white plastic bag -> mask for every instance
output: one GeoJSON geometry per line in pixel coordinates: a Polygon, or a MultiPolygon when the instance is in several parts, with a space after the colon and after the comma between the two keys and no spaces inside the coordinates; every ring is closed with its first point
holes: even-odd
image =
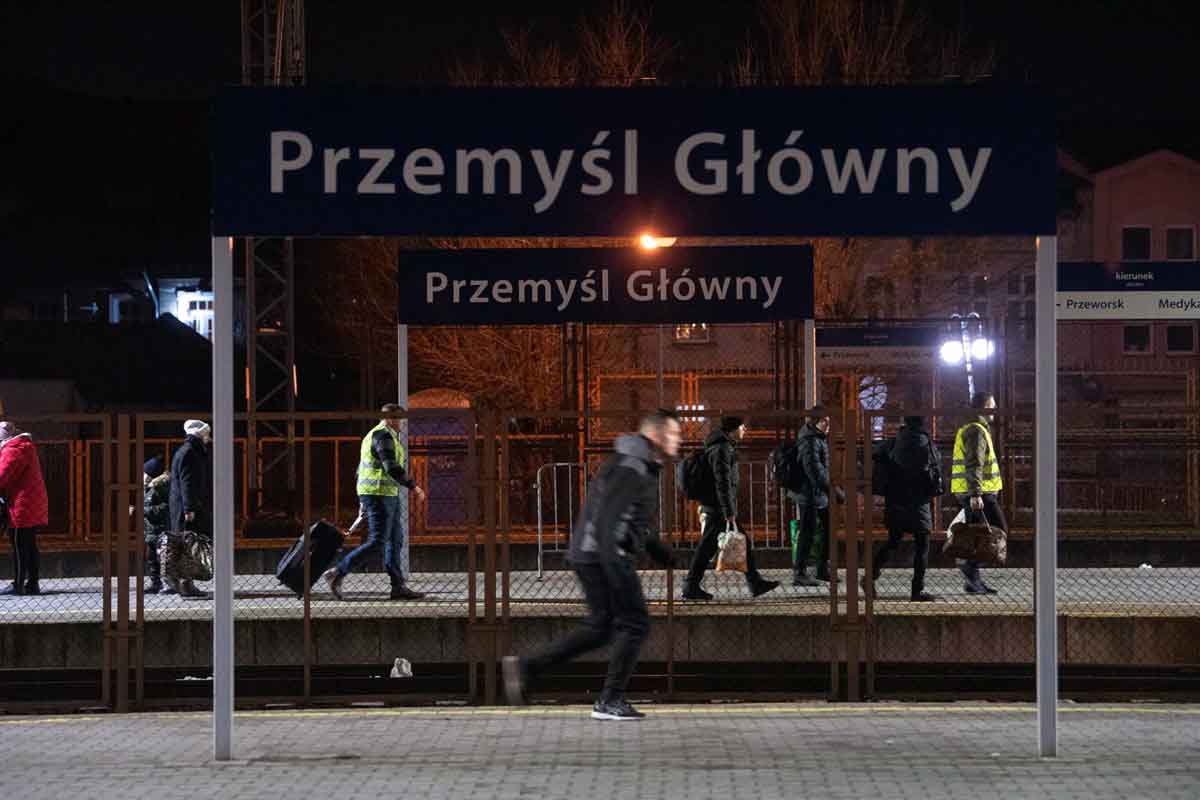
{"type": "Polygon", "coordinates": [[[730,523],[725,531],[719,535],[718,540],[719,554],[716,568],[718,572],[730,571],[744,573],[748,571],[748,545],[745,535],[738,531],[735,523],[730,523]]]}

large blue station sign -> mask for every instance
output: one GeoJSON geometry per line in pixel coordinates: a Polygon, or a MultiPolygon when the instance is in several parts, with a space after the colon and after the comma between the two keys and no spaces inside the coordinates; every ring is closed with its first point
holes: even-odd
{"type": "Polygon", "coordinates": [[[213,235],[633,236],[650,229],[661,235],[861,236],[1054,234],[1055,223],[1053,115],[1044,102],[1026,94],[980,87],[663,89],[478,89],[328,90],[245,87],[222,91],[213,110],[213,235]]]}
{"type": "Polygon", "coordinates": [[[570,248],[465,250],[401,253],[398,274],[398,322],[405,324],[467,325],[552,324],[567,322],[680,323],[688,322],[729,323],[811,318],[814,312],[813,249],[809,246],[761,246],[753,247],[570,248]]]}

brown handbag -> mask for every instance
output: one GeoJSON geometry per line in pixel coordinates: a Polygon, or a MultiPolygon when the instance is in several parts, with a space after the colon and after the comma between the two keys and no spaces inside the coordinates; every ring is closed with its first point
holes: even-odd
{"type": "Polygon", "coordinates": [[[947,556],[993,566],[1003,566],[1007,559],[1007,537],[1003,530],[984,523],[964,523],[952,524],[943,548],[943,553],[947,556]]]}

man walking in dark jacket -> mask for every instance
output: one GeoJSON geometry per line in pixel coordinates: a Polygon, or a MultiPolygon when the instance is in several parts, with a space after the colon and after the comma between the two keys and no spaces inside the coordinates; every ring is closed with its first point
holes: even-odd
{"type": "MultiPolygon", "coordinates": [[[[704,444],[713,482],[710,495],[702,500],[700,510],[702,525],[701,539],[693,558],[683,587],[682,596],[684,600],[711,600],[713,595],[703,590],[701,584],[708,566],[717,552],[719,535],[729,528],[736,526],[738,517],[737,500],[740,480],[737,462],[737,444],[745,437],[746,427],[742,418],[735,416],[721,416],[719,429],[709,435],[704,444]]],[[[748,588],[752,596],[758,597],[778,587],[778,582],[763,578],[756,567],[750,535],[746,534],[747,552],[747,570],[745,574],[748,588]]]]}
{"type": "Polygon", "coordinates": [[[531,657],[506,656],[503,662],[506,695],[512,705],[523,704],[529,683],[548,670],[613,642],[608,671],[602,695],[593,707],[592,718],[603,720],[633,720],[644,717],[625,700],[625,689],[634,670],[642,644],[649,632],[649,615],[634,560],[644,551],[664,566],[670,562],[670,550],[660,539],[656,528],[659,500],[659,477],[663,461],[677,456],[681,429],[677,414],[662,409],[642,420],[638,434],[618,437],[614,452],[591,481],[577,522],[572,530],[568,558],[573,565],[590,612],[580,629],[531,657]]]}
{"type": "Polygon", "coordinates": [[[829,414],[823,405],[816,405],[807,412],[805,423],[798,436],[797,457],[805,479],[802,490],[790,493],[795,506],[799,532],[793,567],[793,587],[811,587],[830,580],[828,559],[830,536],[829,496],[832,491],[829,466],[830,460],[827,437],[830,425],[829,414]],[[814,541],[818,544],[818,554],[814,577],[808,574],[807,565],[814,541]]]}
{"type": "MultiPolygon", "coordinates": [[[[187,420],[184,425],[186,441],[175,453],[171,463],[169,499],[170,531],[177,533],[192,531],[212,541],[212,479],[209,447],[212,431],[208,424],[200,420],[187,420]]],[[[205,597],[190,579],[180,581],[170,574],[170,565],[162,564],[165,588],[170,594],[176,591],[183,597],[205,597]]]]}
{"type": "Polygon", "coordinates": [[[905,417],[905,423],[887,449],[884,464],[878,467],[888,469],[887,490],[885,497],[885,520],[889,539],[876,550],[873,561],[873,580],[863,582],[867,593],[874,593],[876,583],[888,559],[899,545],[905,532],[911,532],[914,540],[913,573],[910,598],[915,602],[929,602],[938,598],[923,591],[928,560],[929,540],[932,529],[932,514],[931,499],[942,494],[942,479],[940,459],[929,434],[923,429],[924,419],[918,416],[905,417]]]}

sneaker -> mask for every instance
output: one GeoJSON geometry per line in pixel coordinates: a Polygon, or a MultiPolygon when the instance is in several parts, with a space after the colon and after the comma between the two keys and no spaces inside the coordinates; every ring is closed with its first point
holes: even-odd
{"type": "Polygon", "coordinates": [[[340,572],[337,567],[332,567],[322,575],[327,584],[332,595],[338,600],[344,600],[341,590],[341,588],[344,577],[340,572]]]}
{"type": "Polygon", "coordinates": [[[515,656],[505,656],[502,661],[502,668],[506,697],[511,706],[521,706],[527,704],[526,693],[526,686],[527,682],[524,668],[519,657],[515,656]]]}
{"type": "Polygon", "coordinates": [[[826,583],[831,582],[831,576],[827,566],[826,568],[819,568],[816,572],[816,580],[826,583]]]}
{"type": "Polygon", "coordinates": [[[35,595],[40,595],[41,593],[39,584],[35,583],[30,583],[26,586],[24,594],[32,596],[35,595]]]}
{"type": "Polygon", "coordinates": [[[932,602],[940,599],[939,597],[922,591],[911,596],[911,602],[932,602]]]}
{"type": "Polygon", "coordinates": [[[987,594],[988,592],[985,586],[981,583],[976,584],[970,583],[964,583],[964,593],[971,595],[978,595],[987,594]]]}
{"type": "Polygon", "coordinates": [[[713,595],[705,591],[698,586],[685,586],[682,592],[682,599],[686,600],[701,601],[708,601],[713,599],[713,595]]]}
{"type": "Polygon", "coordinates": [[[416,600],[424,598],[425,594],[414,590],[404,585],[398,585],[391,588],[389,600],[416,600]]]}
{"type": "Polygon", "coordinates": [[[997,589],[995,589],[981,580],[980,579],[979,586],[984,594],[994,595],[999,593],[997,589]]]}
{"type": "Polygon", "coordinates": [[[816,587],[822,583],[815,578],[807,574],[807,571],[793,576],[792,587],[816,587]]]}
{"type": "Polygon", "coordinates": [[[609,702],[598,701],[594,704],[591,717],[598,720],[627,721],[634,721],[642,719],[646,716],[624,700],[609,702]]]}
{"type": "Polygon", "coordinates": [[[145,589],[145,594],[158,594],[162,592],[163,588],[163,583],[161,579],[153,579],[145,589]]]}
{"type": "Polygon", "coordinates": [[[752,584],[749,588],[752,597],[756,598],[765,594],[777,588],[781,584],[777,581],[764,579],[761,578],[752,584]]]}
{"type": "Polygon", "coordinates": [[[169,579],[165,579],[161,588],[159,589],[158,594],[163,595],[175,595],[179,593],[178,585],[173,581],[169,579]]]}

